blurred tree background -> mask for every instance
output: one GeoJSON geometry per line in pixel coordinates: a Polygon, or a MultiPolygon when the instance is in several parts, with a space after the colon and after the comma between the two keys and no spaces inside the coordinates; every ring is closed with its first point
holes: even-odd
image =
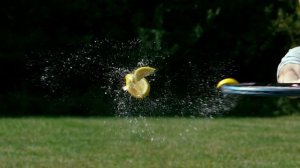
{"type": "MultiPolygon", "coordinates": [[[[111,39],[128,43],[133,39],[139,39],[143,50],[149,54],[161,54],[162,59],[154,60],[159,69],[154,85],[154,89],[166,82],[163,78],[167,76],[171,81],[168,87],[180,97],[184,95],[190,88],[183,80],[194,77],[195,69],[199,72],[198,77],[213,75],[206,71],[214,70],[220,62],[229,62],[220,76],[209,85],[230,75],[242,82],[256,81],[254,82],[272,83],[276,82],[276,70],[280,60],[289,49],[300,44],[300,8],[297,0],[236,0],[228,1],[218,0],[214,1],[202,0],[180,1],[176,0],[143,2],[134,0],[106,0],[42,1],[34,0],[28,1],[21,0],[2,2],[0,8],[1,27],[0,64],[1,87],[0,98],[0,116],[46,115],[78,115],[83,116],[98,115],[103,116],[114,115],[113,98],[106,94],[106,90],[98,86],[97,82],[104,80],[106,71],[101,67],[111,59],[120,60],[117,64],[126,67],[125,62],[130,69],[136,64],[138,47],[130,49],[129,45],[118,52],[109,44],[116,44],[121,47],[123,43],[115,42],[100,43],[105,39],[111,39]],[[42,87],[37,83],[43,79],[39,71],[47,66],[46,60],[56,62],[56,71],[60,76],[57,80],[61,80],[70,89],[68,95],[60,93],[67,88],[56,91],[55,95],[51,95],[51,88],[42,87]],[[76,74],[69,77],[58,60],[67,60],[67,55],[82,57],[81,61],[89,56],[93,56],[102,64],[92,63],[87,64],[88,68],[79,66],[76,72],[97,71],[97,76],[86,73],[76,74]],[[234,68],[234,73],[227,68],[234,68]],[[119,54],[124,51],[128,54],[119,54]]],[[[228,115],[245,116],[270,116],[297,113],[300,105],[299,101],[282,98],[266,98],[242,97],[238,104],[228,115]]],[[[172,115],[177,115],[178,111],[174,111],[172,115]]],[[[154,96],[160,96],[157,92],[154,96]]]]}

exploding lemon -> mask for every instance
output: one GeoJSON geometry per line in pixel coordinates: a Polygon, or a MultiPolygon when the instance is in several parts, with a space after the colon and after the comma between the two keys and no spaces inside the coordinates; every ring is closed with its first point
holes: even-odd
{"type": "Polygon", "coordinates": [[[133,96],[133,97],[141,99],[149,95],[150,89],[150,85],[145,77],[150,75],[154,73],[155,71],[155,69],[150,67],[141,67],[137,69],[132,73],[130,73],[125,76],[125,83],[126,85],[122,88],[127,91],[133,96]]]}
{"type": "Polygon", "coordinates": [[[156,69],[154,68],[150,67],[146,66],[148,67],[141,67],[137,69],[134,71],[134,75],[137,81],[139,81],[141,79],[154,73],[156,69]]]}
{"type": "Polygon", "coordinates": [[[217,88],[220,88],[224,85],[234,85],[240,83],[238,81],[232,78],[227,78],[222,80],[217,84],[217,88]]]}

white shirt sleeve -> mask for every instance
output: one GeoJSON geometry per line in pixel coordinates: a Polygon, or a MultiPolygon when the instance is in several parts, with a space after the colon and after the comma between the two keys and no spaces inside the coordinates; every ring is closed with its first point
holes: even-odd
{"type": "Polygon", "coordinates": [[[280,64],[278,65],[277,72],[277,79],[279,74],[279,73],[282,67],[287,64],[300,64],[300,47],[297,47],[290,49],[286,55],[282,58],[280,64]]]}

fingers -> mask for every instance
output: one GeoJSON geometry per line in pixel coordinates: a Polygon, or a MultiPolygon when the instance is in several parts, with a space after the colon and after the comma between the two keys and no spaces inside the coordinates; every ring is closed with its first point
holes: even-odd
{"type": "MultiPolygon", "coordinates": [[[[278,79],[277,79],[279,83],[294,83],[294,84],[292,85],[293,87],[299,87],[299,84],[300,84],[300,65],[297,64],[288,64],[282,67],[279,73],[279,75],[278,75],[278,79]],[[295,84],[295,83],[299,83],[299,84],[295,84]]],[[[291,99],[299,99],[300,97],[298,96],[287,97],[291,99]]]]}
{"type": "Polygon", "coordinates": [[[286,71],[279,75],[278,82],[281,83],[297,83],[298,80],[299,82],[299,79],[295,72],[291,70],[287,71],[286,71]]]}
{"type": "Polygon", "coordinates": [[[281,83],[299,83],[300,81],[300,65],[294,64],[288,64],[283,67],[282,68],[279,73],[278,78],[278,82],[281,83]]]}

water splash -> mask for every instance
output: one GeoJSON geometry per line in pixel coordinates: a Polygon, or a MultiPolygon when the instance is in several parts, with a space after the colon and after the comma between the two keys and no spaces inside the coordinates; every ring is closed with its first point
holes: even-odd
{"type": "Polygon", "coordinates": [[[100,89],[108,97],[112,100],[112,105],[115,115],[124,117],[141,116],[170,116],[174,115],[197,117],[212,117],[215,115],[222,114],[234,107],[239,97],[225,97],[221,94],[215,88],[216,83],[230,74],[234,73],[233,61],[227,60],[214,65],[208,65],[204,63],[200,65],[192,61],[187,59],[187,66],[177,71],[180,77],[176,78],[176,75],[168,74],[173,72],[165,70],[168,65],[167,58],[171,57],[160,49],[145,47],[139,39],[122,42],[106,39],[100,41],[96,40],[86,45],[75,48],[66,49],[59,51],[50,51],[47,53],[42,53],[38,62],[32,63],[29,65],[38,65],[40,70],[35,79],[44,89],[48,90],[50,94],[61,96],[69,95],[76,96],[83,94],[92,89],[100,89]],[[142,100],[137,100],[133,98],[122,89],[125,75],[140,66],[149,66],[154,67],[158,70],[156,74],[147,78],[151,86],[151,91],[149,96],[142,100]],[[181,95],[175,92],[182,89],[176,85],[175,79],[183,85],[184,91],[181,95]],[[210,68],[202,68],[204,66],[210,68]],[[188,70],[189,74],[185,74],[188,70]]]}
{"type": "Polygon", "coordinates": [[[141,40],[132,40],[125,42],[121,42],[105,39],[100,41],[97,40],[78,48],[59,51],[50,51],[46,53],[37,54],[35,59],[31,59],[29,64],[35,77],[33,79],[34,83],[49,91],[48,95],[54,95],[58,97],[75,96],[81,96],[90,90],[99,90],[92,93],[92,97],[96,99],[102,94],[110,99],[115,116],[125,118],[131,126],[130,131],[132,135],[154,142],[159,141],[165,141],[165,136],[157,134],[145,117],[163,116],[212,117],[222,114],[234,107],[239,98],[232,96],[225,97],[216,90],[215,86],[218,81],[233,73],[235,69],[232,62],[227,60],[214,65],[207,69],[202,67],[189,59],[186,67],[177,71],[181,73],[182,78],[176,80],[180,81],[186,89],[182,95],[176,93],[178,86],[175,90],[176,82],[174,82],[176,75],[169,74],[165,67],[169,66],[166,60],[171,57],[162,51],[150,48],[145,48],[141,40]],[[125,85],[124,78],[126,74],[131,72],[139,66],[149,66],[157,69],[156,74],[152,75],[147,78],[151,86],[151,91],[149,96],[141,100],[138,100],[132,97],[121,88],[125,85]],[[183,73],[190,72],[188,77],[183,73]]]}
{"type": "MultiPolygon", "coordinates": [[[[107,73],[110,85],[114,85],[115,82],[119,84],[118,89],[114,89],[110,87],[106,87],[108,92],[113,99],[115,106],[115,114],[118,116],[125,116],[129,117],[136,116],[171,116],[175,114],[182,116],[201,117],[212,117],[216,115],[222,114],[235,106],[239,98],[238,96],[223,96],[215,87],[217,81],[222,77],[217,77],[215,72],[211,72],[213,76],[205,78],[200,78],[197,70],[193,71],[194,77],[185,81],[191,91],[185,92],[185,96],[179,96],[171,90],[171,85],[172,79],[167,77],[163,83],[159,81],[155,81],[156,76],[150,77],[150,85],[152,85],[150,96],[142,100],[138,100],[132,97],[121,89],[124,85],[124,77],[130,70],[122,68],[118,68],[114,67],[110,73],[107,73]],[[155,85],[155,82],[160,82],[160,85],[155,85]]],[[[147,65],[142,62],[138,62],[137,67],[147,65]]],[[[149,65],[155,67],[155,65],[149,65]]]]}

